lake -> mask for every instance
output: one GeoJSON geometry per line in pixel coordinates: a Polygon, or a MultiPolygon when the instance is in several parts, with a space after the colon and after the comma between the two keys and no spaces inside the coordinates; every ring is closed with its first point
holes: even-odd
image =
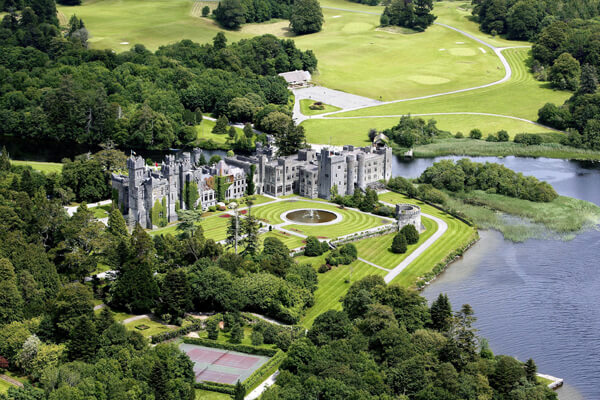
{"type": "MultiPolygon", "coordinates": [[[[531,357],[537,364],[540,372],[565,379],[565,386],[557,391],[561,400],[600,399],[600,280],[598,276],[600,261],[600,231],[585,232],[571,241],[531,240],[518,244],[507,241],[497,231],[481,231],[481,240],[427,288],[422,293],[431,302],[441,293],[447,293],[455,309],[466,303],[472,305],[478,319],[476,325],[481,336],[487,338],[494,353],[511,355],[523,361],[531,357]]],[[[600,205],[600,164],[595,163],[536,158],[518,158],[470,157],[475,162],[498,162],[516,171],[535,176],[552,184],[559,194],[590,201],[600,205]]],[[[396,160],[393,166],[395,176],[415,177],[434,162],[441,159],[458,159],[463,157],[442,157],[435,159],[418,159],[408,162],[396,160]]]]}

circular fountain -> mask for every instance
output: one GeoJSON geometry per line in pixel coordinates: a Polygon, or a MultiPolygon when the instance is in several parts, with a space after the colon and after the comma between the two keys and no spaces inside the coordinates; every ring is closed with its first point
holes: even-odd
{"type": "Polygon", "coordinates": [[[298,209],[296,210],[288,211],[281,215],[281,218],[285,221],[290,223],[303,225],[326,224],[331,224],[339,222],[342,218],[342,217],[339,213],[332,211],[316,209],[298,209]]]}

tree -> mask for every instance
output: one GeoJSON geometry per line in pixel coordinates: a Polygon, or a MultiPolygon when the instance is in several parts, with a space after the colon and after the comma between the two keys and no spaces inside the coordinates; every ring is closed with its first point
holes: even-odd
{"type": "Polygon", "coordinates": [[[297,0],[294,1],[290,17],[290,27],[293,32],[299,35],[318,32],[321,30],[323,22],[323,16],[321,7],[318,0],[297,0]]]}
{"type": "Polygon", "coordinates": [[[264,342],[264,338],[262,333],[254,329],[253,329],[251,333],[251,342],[253,346],[261,346],[264,342]]]}
{"type": "Polygon", "coordinates": [[[154,398],[157,400],[165,400],[169,399],[168,393],[167,382],[168,367],[166,363],[162,360],[157,360],[154,364],[151,371],[150,378],[150,384],[154,392],[154,398]]]}
{"type": "Polygon", "coordinates": [[[446,332],[450,329],[452,321],[452,311],[450,302],[447,295],[440,293],[438,297],[432,304],[430,309],[431,321],[431,327],[436,330],[440,332],[446,332]]]}
{"type": "Polygon", "coordinates": [[[208,6],[204,6],[202,9],[202,17],[207,17],[210,13],[210,7],[208,6]]]}
{"type": "Polygon", "coordinates": [[[598,86],[598,76],[596,68],[592,65],[585,63],[581,69],[581,73],[580,84],[579,88],[578,93],[583,94],[592,94],[596,93],[598,86]]]}
{"type": "Polygon", "coordinates": [[[536,384],[537,382],[537,367],[533,359],[529,358],[526,362],[524,366],[526,379],[531,383],[536,384]]]}
{"type": "Polygon", "coordinates": [[[235,127],[231,126],[228,130],[227,135],[228,133],[228,138],[231,142],[232,141],[236,138],[237,134],[235,127]]]}
{"type": "Polygon", "coordinates": [[[238,380],[236,383],[234,390],[233,399],[236,400],[244,400],[246,394],[246,390],[243,384],[238,380]]]}
{"type": "Polygon", "coordinates": [[[482,133],[480,129],[475,128],[470,131],[469,136],[471,139],[475,139],[478,140],[482,138],[482,133]]]}
{"type": "Polygon", "coordinates": [[[61,288],[57,295],[56,299],[51,303],[46,319],[50,332],[44,332],[45,335],[51,334],[57,342],[63,342],[68,340],[78,324],[80,318],[86,315],[93,318],[93,307],[91,290],[87,287],[79,283],[70,283],[61,288]]]}
{"type": "Polygon", "coordinates": [[[408,224],[403,227],[400,231],[400,233],[404,235],[406,239],[407,244],[412,245],[418,243],[419,239],[419,233],[413,224],[408,224]]]}
{"type": "Polygon", "coordinates": [[[519,361],[512,357],[501,355],[496,357],[496,364],[493,372],[489,378],[491,386],[498,392],[503,395],[506,395],[519,386],[521,379],[525,377],[525,371],[522,364],[519,361]]]}
{"type": "Polygon", "coordinates": [[[251,140],[254,135],[254,131],[251,124],[249,123],[245,123],[244,125],[243,132],[246,138],[251,140]]]}
{"type": "Polygon", "coordinates": [[[67,348],[68,355],[71,360],[82,360],[88,362],[94,359],[96,355],[96,349],[99,343],[97,329],[93,321],[89,315],[83,315],[79,320],[74,329],[71,333],[67,348]]]}
{"type": "Polygon", "coordinates": [[[219,116],[212,130],[212,133],[217,134],[226,134],[228,130],[228,126],[229,122],[227,116],[223,115],[222,115],[220,116],[219,116]]]}
{"type": "Polygon", "coordinates": [[[219,339],[218,338],[219,330],[218,325],[218,321],[214,318],[210,318],[206,323],[206,327],[208,339],[215,340],[219,339]]]}
{"type": "Polygon", "coordinates": [[[472,361],[475,357],[477,346],[477,342],[476,329],[472,327],[476,320],[473,309],[470,305],[464,304],[460,311],[456,312],[453,318],[449,333],[449,337],[453,339],[461,353],[463,354],[467,361],[472,361]]]}
{"type": "Polygon", "coordinates": [[[161,289],[161,294],[160,315],[168,314],[168,315],[172,316],[172,321],[184,316],[185,312],[192,308],[191,293],[191,289],[185,273],[182,269],[176,269],[168,272],[165,277],[161,289]]]}
{"type": "Polygon", "coordinates": [[[229,218],[229,223],[227,229],[227,235],[226,242],[230,247],[234,248],[235,255],[238,253],[238,246],[241,242],[242,228],[239,217],[239,214],[237,208],[234,211],[234,215],[229,218]]]}
{"type": "Polygon", "coordinates": [[[581,72],[579,61],[570,54],[565,52],[556,59],[550,70],[548,77],[553,87],[563,90],[574,90],[578,89],[581,72]]]}
{"type": "Polygon", "coordinates": [[[398,254],[402,254],[406,252],[407,250],[407,243],[405,235],[401,232],[399,232],[394,236],[392,244],[391,249],[392,252],[398,254]]]}
{"type": "Polygon", "coordinates": [[[10,158],[7,150],[5,146],[3,146],[1,151],[0,154],[0,171],[10,171],[11,166],[10,162],[10,158]]]}
{"type": "Polygon", "coordinates": [[[237,344],[241,343],[241,342],[243,338],[243,330],[240,324],[239,323],[235,323],[231,329],[231,333],[230,338],[231,336],[231,342],[237,344]]]}
{"type": "Polygon", "coordinates": [[[305,131],[303,126],[297,126],[291,121],[287,126],[284,132],[280,135],[276,137],[276,144],[278,147],[278,154],[284,156],[291,155],[297,153],[300,149],[305,147],[306,143],[305,135],[305,131]]]}
{"type": "Polygon", "coordinates": [[[497,132],[497,137],[499,142],[506,142],[509,140],[509,136],[508,132],[504,130],[501,130],[497,132]]]}
{"type": "Polygon", "coordinates": [[[256,165],[251,163],[249,171],[246,177],[246,181],[247,185],[246,193],[249,197],[250,196],[254,195],[255,191],[255,186],[254,177],[256,169],[256,165]]]}
{"type": "Polygon", "coordinates": [[[346,312],[334,310],[330,310],[316,317],[313,325],[306,336],[317,346],[322,346],[339,339],[343,339],[348,337],[352,329],[351,323],[346,312]]]}
{"type": "Polygon", "coordinates": [[[244,236],[242,239],[242,243],[245,247],[242,254],[249,254],[253,256],[258,252],[259,248],[259,230],[260,226],[257,220],[254,216],[250,215],[242,220],[242,233],[244,236]]]}
{"type": "Polygon", "coordinates": [[[180,210],[178,213],[178,218],[180,222],[177,226],[175,230],[179,233],[179,237],[183,239],[186,238],[193,237],[197,233],[203,230],[198,231],[198,228],[201,228],[200,224],[202,220],[202,214],[201,210],[180,210]]]}
{"type": "Polygon", "coordinates": [[[321,256],[324,252],[324,248],[319,240],[314,236],[309,236],[306,240],[306,244],[304,252],[304,255],[311,257],[321,256]]]}
{"type": "Polygon", "coordinates": [[[239,0],[222,0],[218,5],[215,11],[215,17],[218,22],[225,28],[230,29],[236,29],[240,27],[246,21],[244,15],[244,10],[242,4],[239,0]]]}
{"type": "Polygon", "coordinates": [[[127,225],[123,216],[117,207],[113,207],[109,214],[108,220],[107,231],[113,235],[119,238],[124,238],[128,237],[127,225]]]}
{"type": "Polygon", "coordinates": [[[216,154],[212,156],[211,157],[209,160],[208,165],[214,165],[221,161],[221,157],[218,155],[216,154]]]}
{"type": "Polygon", "coordinates": [[[18,287],[17,278],[12,264],[8,258],[0,258],[0,326],[20,319],[23,313],[23,300],[18,287]]]}

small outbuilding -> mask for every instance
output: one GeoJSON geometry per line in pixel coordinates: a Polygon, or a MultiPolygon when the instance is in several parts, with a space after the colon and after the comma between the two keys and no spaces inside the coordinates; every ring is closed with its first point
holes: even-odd
{"type": "Polygon", "coordinates": [[[287,81],[288,87],[293,88],[308,86],[311,80],[311,76],[310,72],[303,70],[290,71],[290,72],[281,73],[278,75],[282,77],[287,81]]]}

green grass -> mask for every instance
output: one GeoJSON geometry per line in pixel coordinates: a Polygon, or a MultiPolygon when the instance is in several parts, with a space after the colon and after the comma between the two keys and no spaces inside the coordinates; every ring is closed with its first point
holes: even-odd
{"type": "Polygon", "coordinates": [[[7,393],[8,389],[12,387],[17,387],[5,381],[0,379],[0,394],[5,393],[7,393]]]}
{"type": "Polygon", "coordinates": [[[380,200],[391,203],[409,203],[419,205],[424,213],[432,215],[442,219],[448,224],[448,230],[434,244],[418,257],[392,281],[406,287],[413,286],[417,279],[433,269],[436,264],[443,261],[446,257],[456,249],[465,246],[475,238],[476,232],[475,228],[469,226],[448,214],[417,200],[410,199],[400,194],[390,192],[378,195],[380,200]]]}
{"type": "Polygon", "coordinates": [[[362,240],[354,243],[358,251],[358,256],[368,261],[385,268],[392,269],[395,267],[431,236],[438,228],[437,223],[431,219],[422,216],[422,222],[425,226],[426,230],[420,234],[419,241],[417,244],[407,246],[407,251],[403,254],[398,254],[394,253],[390,250],[395,234],[391,234],[362,240]]]}
{"type": "MultiPolygon", "coordinates": [[[[317,316],[331,309],[341,310],[340,299],[345,295],[352,282],[357,281],[369,275],[377,275],[384,276],[386,271],[376,268],[357,260],[350,265],[344,265],[336,267],[326,273],[318,274],[319,283],[318,288],[315,292],[315,304],[309,309],[301,320],[301,324],[309,329],[317,316]],[[350,270],[352,270],[352,277],[351,282],[345,283],[346,279],[350,279],[350,270]]],[[[321,256],[316,258],[306,257],[298,257],[298,262],[309,262],[318,267],[323,261],[325,257],[321,256]]]]}
{"type": "MultiPolygon", "coordinates": [[[[392,33],[378,29],[379,16],[328,9],[323,9],[325,23],[321,32],[295,38],[296,44],[303,49],[312,49],[319,60],[319,72],[312,77],[315,83],[332,88],[376,99],[387,100],[412,97],[454,90],[496,81],[505,74],[498,58],[491,52],[483,53],[479,50],[480,44],[456,32],[440,26],[431,26],[425,33],[392,33]]],[[[335,6],[343,8],[354,5],[349,2],[341,1],[335,6]]]]}
{"type": "Polygon", "coordinates": [[[351,210],[338,208],[338,206],[330,203],[317,203],[305,201],[296,201],[292,200],[279,202],[264,206],[253,210],[253,215],[266,222],[273,224],[278,224],[283,222],[280,216],[284,212],[296,209],[309,208],[321,209],[335,211],[342,215],[342,221],[332,225],[287,225],[282,228],[288,230],[292,230],[302,234],[315,236],[332,238],[378,226],[384,223],[382,219],[359,212],[351,210]]]}
{"type": "MultiPolygon", "coordinates": [[[[226,231],[229,218],[222,216],[228,212],[226,212],[204,218],[200,224],[203,228],[205,237],[217,241],[224,240],[227,236],[226,231]]],[[[176,234],[177,224],[173,224],[164,228],[157,229],[149,232],[152,235],[165,234],[176,234]]]]}
{"type": "Polygon", "coordinates": [[[232,396],[227,394],[199,389],[195,389],[196,396],[195,399],[198,400],[231,400],[232,396]]]}
{"type": "Polygon", "coordinates": [[[304,239],[300,237],[276,230],[274,230],[264,234],[260,236],[261,244],[266,238],[271,237],[275,237],[281,241],[291,250],[299,247],[304,246],[304,239]]]}
{"type": "MultiPolygon", "coordinates": [[[[503,52],[514,71],[511,79],[505,83],[481,89],[432,98],[385,105],[344,113],[336,114],[336,116],[376,116],[431,113],[456,112],[477,112],[516,116],[530,120],[536,120],[538,110],[547,102],[561,104],[572,95],[568,92],[549,89],[549,83],[536,81],[526,66],[526,61],[529,56],[529,49],[510,49],[503,52]]],[[[472,120],[469,125],[464,127],[463,131],[467,131],[474,127],[472,120]]],[[[483,120],[477,127],[484,128],[483,120]]]]}
{"type": "Polygon", "coordinates": [[[94,213],[94,217],[98,219],[104,218],[108,217],[108,213],[112,210],[112,204],[106,204],[108,205],[104,205],[91,208],[89,209],[94,213]]]}
{"type": "Polygon", "coordinates": [[[577,199],[561,196],[551,202],[546,203],[529,201],[496,194],[491,194],[480,191],[474,191],[464,194],[453,195],[449,206],[464,213],[480,227],[486,229],[491,228],[501,231],[505,238],[517,242],[521,242],[531,238],[542,238],[550,236],[558,236],[564,239],[572,239],[577,232],[596,227],[600,220],[600,208],[592,203],[577,199]],[[480,205],[466,204],[461,200],[470,199],[469,203],[475,202],[480,205]],[[495,211],[513,216],[518,218],[507,218],[495,211]]]}
{"type": "Polygon", "coordinates": [[[544,378],[539,376],[536,376],[538,384],[540,384],[546,386],[547,386],[554,382],[553,381],[549,379],[544,378]]]}
{"type": "MultiPolygon", "coordinates": [[[[197,140],[195,144],[201,146],[205,145],[208,143],[212,144],[214,148],[218,148],[229,149],[230,147],[229,142],[230,142],[228,134],[215,134],[211,132],[217,122],[207,119],[203,119],[201,124],[195,126],[197,133],[197,140]]],[[[235,127],[237,138],[244,134],[242,129],[235,127]]]]}
{"type": "Polygon", "coordinates": [[[587,149],[582,149],[565,146],[555,143],[548,143],[540,145],[528,146],[512,142],[487,142],[482,140],[462,139],[439,139],[430,144],[418,146],[414,147],[414,156],[424,158],[452,155],[485,156],[510,156],[560,158],[594,160],[600,160],[600,152],[587,149]]]}
{"type": "MultiPolygon", "coordinates": [[[[393,117],[365,118],[335,119],[329,118],[304,120],[302,124],[306,131],[307,142],[325,144],[330,143],[334,145],[352,144],[358,146],[370,145],[367,132],[371,129],[383,130],[395,126],[401,117],[395,116],[393,117]]],[[[468,115],[436,115],[434,116],[419,116],[425,120],[435,119],[439,129],[453,133],[460,131],[466,136],[471,129],[476,128],[481,129],[485,138],[489,134],[503,129],[507,131],[511,137],[519,133],[547,133],[553,130],[534,124],[509,118],[492,116],[468,115]]]]}
{"type": "Polygon", "coordinates": [[[31,166],[35,170],[45,173],[49,173],[53,172],[60,173],[62,170],[62,163],[42,162],[30,161],[14,160],[10,160],[12,165],[23,166],[31,166]]]}
{"type": "MultiPolygon", "coordinates": [[[[140,333],[145,337],[149,337],[179,328],[179,327],[172,328],[162,324],[149,318],[143,318],[124,325],[129,330],[136,331],[140,333]],[[148,329],[139,330],[135,327],[141,325],[148,326],[148,329]]],[[[190,322],[184,321],[184,326],[190,322]]]]}
{"type": "Polygon", "coordinates": [[[301,113],[305,115],[316,115],[341,110],[341,108],[326,104],[322,104],[323,109],[312,110],[310,107],[315,101],[308,99],[300,99],[300,105],[301,113]]]}

